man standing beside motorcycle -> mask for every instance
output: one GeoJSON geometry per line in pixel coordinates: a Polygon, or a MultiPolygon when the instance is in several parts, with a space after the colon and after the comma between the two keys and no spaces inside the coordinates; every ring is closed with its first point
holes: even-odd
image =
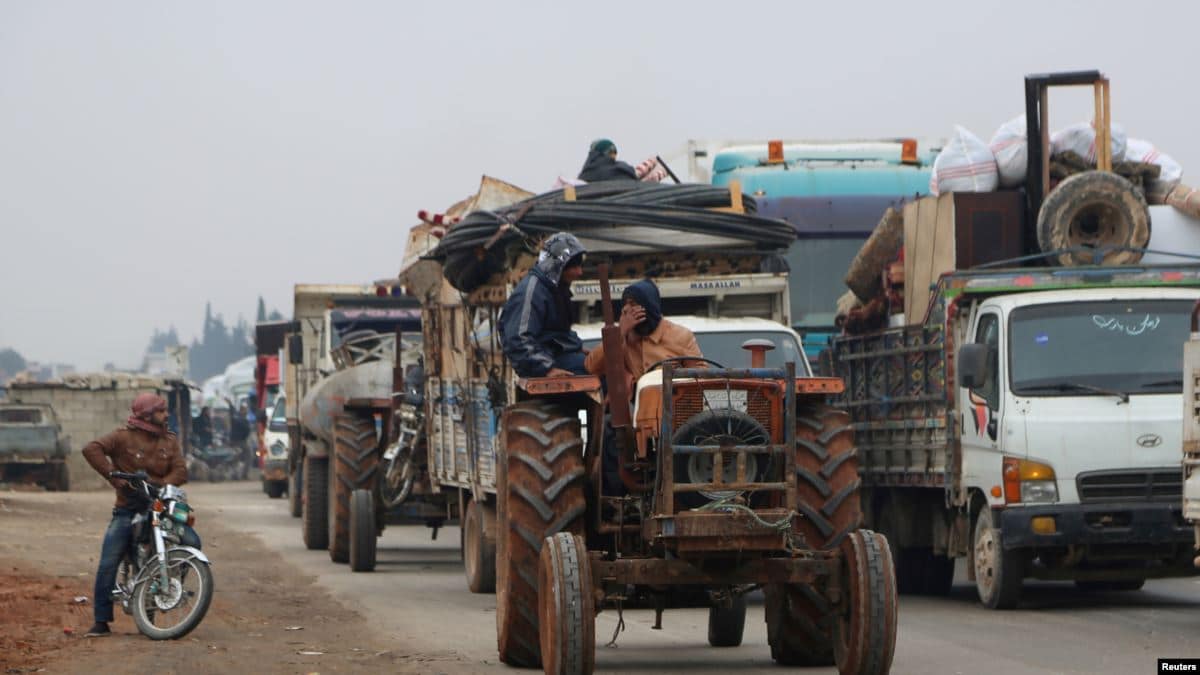
{"type": "MultiPolygon", "coordinates": [[[[125,480],[110,476],[113,471],[132,473],[145,471],[149,482],[159,485],[181,485],[187,482],[187,469],[178,438],[167,429],[167,401],[156,394],[142,393],[136,397],[125,426],[87,444],[82,451],[86,461],[116,489],[116,502],[103,541],[94,590],[94,624],[85,637],[103,637],[111,634],[108,624],[114,619],[112,593],[122,558],[129,551],[132,535],[132,519],[138,510],[134,500],[139,498],[125,480]]],[[[181,539],[184,545],[200,548],[200,539],[190,527],[184,526],[181,539]]]]}

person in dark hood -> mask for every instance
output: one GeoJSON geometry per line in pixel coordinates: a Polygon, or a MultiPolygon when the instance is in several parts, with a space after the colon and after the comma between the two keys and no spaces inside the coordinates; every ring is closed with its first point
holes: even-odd
{"type": "MultiPolygon", "coordinates": [[[[619,324],[621,335],[624,341],[624,360],[625,370],[631,386],[656,362],[672,357],[703,356],[692,331],[663,317],[661,300],[658,288],[652,280],[646,279],[630,285],[622,293],[622,308],[619,324]]],[[[602,344],[589,353],[585,361],[585,368],[590,374],[601,375],[606,374],[606,362],[602,344]]]]}
{"type": "Polygon", "coordinates": [[[578,239],[570,233],[561,232],[551,236],[543,243],[537,263],[517,285],[505,304],[500,317],[500,331],[503,349],[515,372],[522,377],[554,377],[586,374],[581,340],[572,328],[570,284],[581,276],[584,257],[586,250],[578,239]]]}
{"type": "MultiPolygon", "coordinates": [[[[94,624],[85,637],[105,637],[111,634],[109,624],[113,619],[113,602],[111,593],[116,583],[119,564],[131,543],[134,516],[139,512],[136,495],[126,480],[111,476],[114,471],[132,473],[145,471],[149,481],[157,485],[184,485],[188,477],[185,460],[177,437],[166,428],[168,414],[166,400],[152,393],[142,393],[135,398],[125,426],[87,444],[82,451],[84,458],[115,490],[116,498],[111,519],[103,539],[94,590],[94,624]]],[[[181,544],[201,548],[200,539],[190,526],[181,525],[181,544]]]]}
{"type": "Polygon", "coordinates": [[[615,180],[639,180],[637,169],[627,163],[616,160],[618,150],[612,140],[606,139],[598,139],[591,144],[587,157],[578,178],[587,182],[593,182],[615,180]]]}
{"type": "MultiPolygon", "coordinates": [[[[703,356],[692,331],[663,317],[660,293],[653,281],[647,279],[630,284],[622,293],[622,306],[619,327],[624,349],[624,368],[628,393],[634,393],[637,380],[654,364],[664,359],[675,357],[703,356]]],[[[605,441],[602,452],[603,493],[608,496],[619,496],[625,494],[625,487],[618,472],[619,460],[615,437],[606,419],[605,441]]],[[[602,343],[587,355],[584,365],[588,373],[604,377],[607,373],[606,357],[602,343]]],[[[702,366],[701,362],[686,365],[702,366]]]]}

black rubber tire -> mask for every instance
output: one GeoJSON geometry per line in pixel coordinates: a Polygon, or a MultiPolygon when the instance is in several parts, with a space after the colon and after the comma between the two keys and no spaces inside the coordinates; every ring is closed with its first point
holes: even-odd
{"type": "Polygon", "coordinates": [[[282,481],[268,481],[265,486],[265,492],[270,499],[277,499],[282,498],[286,490],[286,484],[282,481]]]}
{"type": "Polygon", "coordinates": [[[795,507],[802,517],[797,520],[797,528],[808,547],[819,550],[834,550],[851,532],[860,527],[863,521],[860,499],[861,482],[858,473],[858,455],[854,443],[854,433],[847,413],[822,404],[804,404],[798,412],[797,419],[795,464],[798,480],[798,503],[795,507]]]}
{"type": "Polygon", "coordinates": [[[563,532],[580,535],[584,532],[586,505],[584,489],[585,477],[579,419],[573,410],[563,411],[544,401],[531,401],[512,405],[504,413],[500,436],[504,444],[497,476],[498,501],[497,514],[497,635],[499,659],[507,664],[520,667],[537,667],[541,662],[537,584],[541,547],[545,538],[563,532]]]}
{"type": "MultiPolygon", "coordinates": [[[[1151,225],[1148,206],[1142,192],[1125,178],[1113,173],[1098,171],[1088,171],[1068,177],[1047,195],[1038,214],[1037,233],[1039,247],[1044,253],[1079,246],[1098,247],[1107,246],[1146,247],[1150,239],[1151,225]]],[[[1142,258],[1142,252],[1117,251],[1105,254],[1102,265],[1134,264],[1142,258]]],[[[1093,265],[1093,256],[1087,253],[1056,255],[1056,262],[1062,266],[1093,265]]]]}
{"type": "Polygon", "coordinates": [[[987,609],[1013,609],[1019,604],[1024,574],[1024,557],[1019,551],[1005,550],[1002,545],[1001,532],[994,522],[995,518],[991,509],[983,508],[977,516],[972,539],[974,550],[972,560],[975,567],[976,587],[980,601],[987,609]]]}
{"type": "Polygon", "coordinates": [[[348,410],[334,415],[333,425],[334,449],[334,471],[330,486],[329,554],[332,561],[338,563],[349,562],[351,514],[350,509],[350,495],[356,490],[363,489],[373,494],[379,463],[378,439],[374,416],[369,410],[348,410]]]}
{"type": "Polygon", "coordinates": [[[377,557],[377,534],[375,503],[372,491],[364,489],[356,489],[351,493],[350,502],[349,562],[353,572],[368,572],[375,570],[377,557]]]}
{"type": "Polygon", "coordinates": [[[62,492],[69,491],[70,487],[69,471],[68,466],[65,461],[52,464],[49,471],[50,477],[45,488],[49,491],[62,492]]]}
{"type": "Polygon", "coordinates": [[[595,663],[594,600],[589,556],[581,536],[561,532],[545,539],[539,558],[538,581],[539,650],[543,656],[543,672],[552,675],[592,675],[595,663]]]}
{"type": "Polygon", "coordinates": [[[303,479],[304,474],[303,469],[303,464],[301,461],[293,472],[289,473],[287,491],[288,495],[289,511],[292,517],[301,517],[303,510],[303,488],[304,484],[303,479]]]}
{"type": "Polygon", "coordinates": [[[897,630],[898,598],[896,592],[894,568],[889,545],[884,536],[866,529],[853,532],[844,540],[840,548],[847,607],[835,624],[834,634],[835,640],[834,648],[836,664],[841,675],[881,675],[889,672],[893,660],[897,630]]]}
{"type": "Polygon", "coordinates": [[[730,607],[710,607],[709,611],[707,636],[708,642],[712,647],[736,647],[742,645],[747,605],[745,594],[739,594],[734,598],[730,607]]]}
{"type": "Polygon", "coordinates": [[[140,633],[153,640],[172,640],[184,637],[198,626],[205,616],[211,604],[214,591],[214,579],[209,565],[185,550],[175,550],[167,551],[167,564],[171,570],[179,570],[186,564],[189,569],[193,569],[200,586],[199,595],[195,598],[192,610],[176,625],[170,628],[158,628],[154,622],[155,610],[146,608],[152,601],[150,594],[154,579],[147,579],[139,583],[134,590],[131,603],[134,622],[140,633]]]}
{"type": "Polygon", "coordinates": [[[828,666],[834,664],[833,637],[833,624],[836,619],[835,609],[817,588],[804,584],[785,585],[781,584],[769,584],[763,587],[765,599],[765,618],[767,625],[768,640],[773,660],[781,665],[804,667],[828,666]]]}
{"type": "Polygon", "coordinates": [[[1145,580],[1140,580],[1098,581],[1082,581],[1078,580],[1073,583],[1079,590],[1087,592],[1129,592],[1141,590],[1144,586],[1145,580]]]}
{"type": "Polygon", "coordinates": [[[473,593],[494,593],[496,588],[496,559],[495,508],[473,499],[469,503],[462,523],[462,556],[469,590],[473,593]]]}
{"type": "Polygon", "coordinates": [[[328,459],[324,457],[319,458],[306,454],[303,462],[304,492],[302,520],[303,539],[308,550],[328,549],[328,485],[329,481],[328,468],[328,459]]]}

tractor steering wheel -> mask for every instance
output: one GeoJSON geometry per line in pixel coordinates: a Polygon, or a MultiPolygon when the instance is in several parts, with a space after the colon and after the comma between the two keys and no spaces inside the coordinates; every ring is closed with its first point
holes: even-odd
{"type": "Polygon", "coordinates": [[[708,358],[695,356],[682,356],[678,357],[669,357],[658,361],[652,364],[646,369],[645,373],[651,372],[667,363],[679,363],[700,361],[708,364],[716,368],[725,368],[722,364],[708,358]]]}

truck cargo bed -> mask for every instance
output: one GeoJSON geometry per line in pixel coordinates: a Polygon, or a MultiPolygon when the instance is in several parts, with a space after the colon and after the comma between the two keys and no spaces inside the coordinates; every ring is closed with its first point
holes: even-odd
{"type": "Polygon", "coordinates": [[[863,336],[846,336],[835,340],[833,362],[846,384],[845,392],[837,403],[851,414],[864,484],[944,486],[951,461],[950,433],[948,427],[944,331],[941,326],[927,324],[892,329],[863,336]]]}

